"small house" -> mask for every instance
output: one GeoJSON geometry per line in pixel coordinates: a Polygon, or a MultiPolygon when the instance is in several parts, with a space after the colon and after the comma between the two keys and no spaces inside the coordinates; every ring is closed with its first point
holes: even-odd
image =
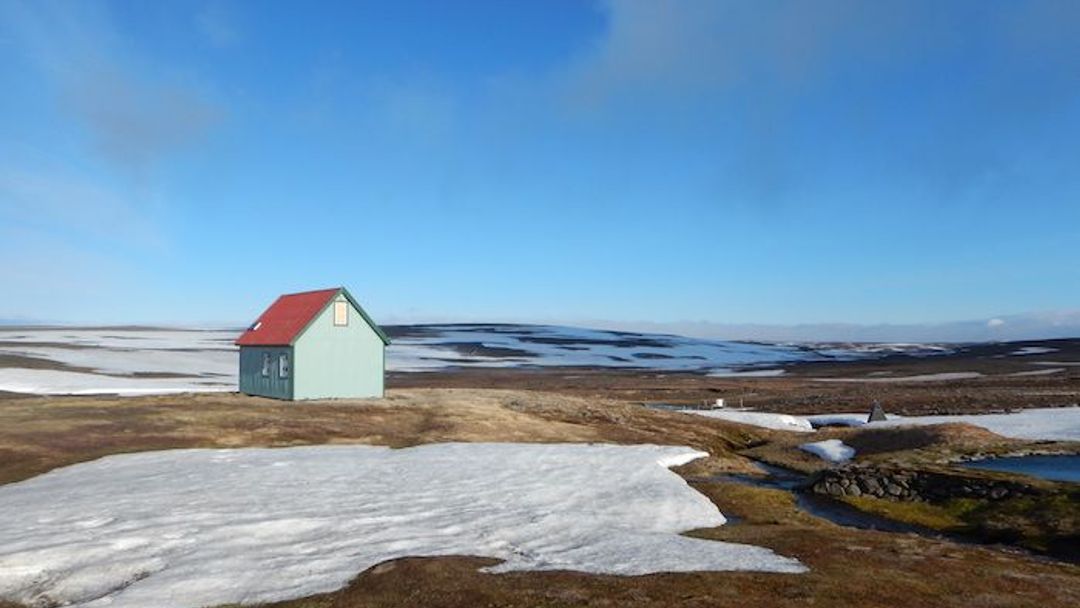
{"type": "Polygon", "coordinates": [[[372,320],[344,287],[282,295],[234,342],[240,347],[239,389],[244,394],[291,400],[382,397],[384,393],[385,348],[391,341],[372,320]]]}

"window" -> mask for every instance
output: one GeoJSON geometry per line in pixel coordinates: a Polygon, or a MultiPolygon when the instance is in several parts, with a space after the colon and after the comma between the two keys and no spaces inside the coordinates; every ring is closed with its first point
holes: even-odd
{"type": "Polygon", "coordinates": [[[348,302],[344,301],[334,302],[334,326],[348,326],[348,302]]]}
{"type": "Polygon", "coordinates": [[[271,355],[267,352],[263,352],[263,359],[261,375],[264,377],[269,377],[270,373],[271,365],[271,355]]]}
{"type": "Polygon", "coordinates": [[[287,354],[280,354],[278,361],[278,374],[280,378],[289,378],[289,360],[287,354]]]}

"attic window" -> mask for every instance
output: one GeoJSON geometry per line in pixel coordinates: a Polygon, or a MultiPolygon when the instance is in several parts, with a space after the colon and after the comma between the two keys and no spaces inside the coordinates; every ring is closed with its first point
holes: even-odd
{"type": "Polygon", "coordinates": [[[344,301],[339,301],[334,303],[334,326],[348,326],[348,303],[344,301]]]}
{"type": "Polygon", "coordinates": [[[250,327],[250,331],[255,331],[259,329],[261,327],[262,323],[261,321],[257,321],[250,327]]]}

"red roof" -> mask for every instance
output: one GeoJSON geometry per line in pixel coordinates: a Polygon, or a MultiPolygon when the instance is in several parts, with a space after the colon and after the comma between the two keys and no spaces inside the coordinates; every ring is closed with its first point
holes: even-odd
{"type": "Polygon", "coordinates": [[[341,288],[329,289],[282,295],[257,319],[255,323],[236,340],[235,344],[242,346],[259,345],[267,346],[274,345],[279,346],[290,345],[297,336],[326,306],[335,295],[340,292],[341,288]]]}

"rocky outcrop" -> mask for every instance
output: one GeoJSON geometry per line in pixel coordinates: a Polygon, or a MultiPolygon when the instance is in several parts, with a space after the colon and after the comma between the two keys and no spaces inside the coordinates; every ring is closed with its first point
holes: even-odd
{"type": "Polygon", "coordinates": [[[807,491],[817,494],[835,497],[852,496],[869,496],[896,501],[922,501],[937,502],[955,498],[976,498],[996,501],[1016,496],[1042,494],[1042,490],[1026,483],[946,472],[921,470],[906,468],[887,468],[859,466],[824,470],[811,478],[806,487],[807,491]]]}

